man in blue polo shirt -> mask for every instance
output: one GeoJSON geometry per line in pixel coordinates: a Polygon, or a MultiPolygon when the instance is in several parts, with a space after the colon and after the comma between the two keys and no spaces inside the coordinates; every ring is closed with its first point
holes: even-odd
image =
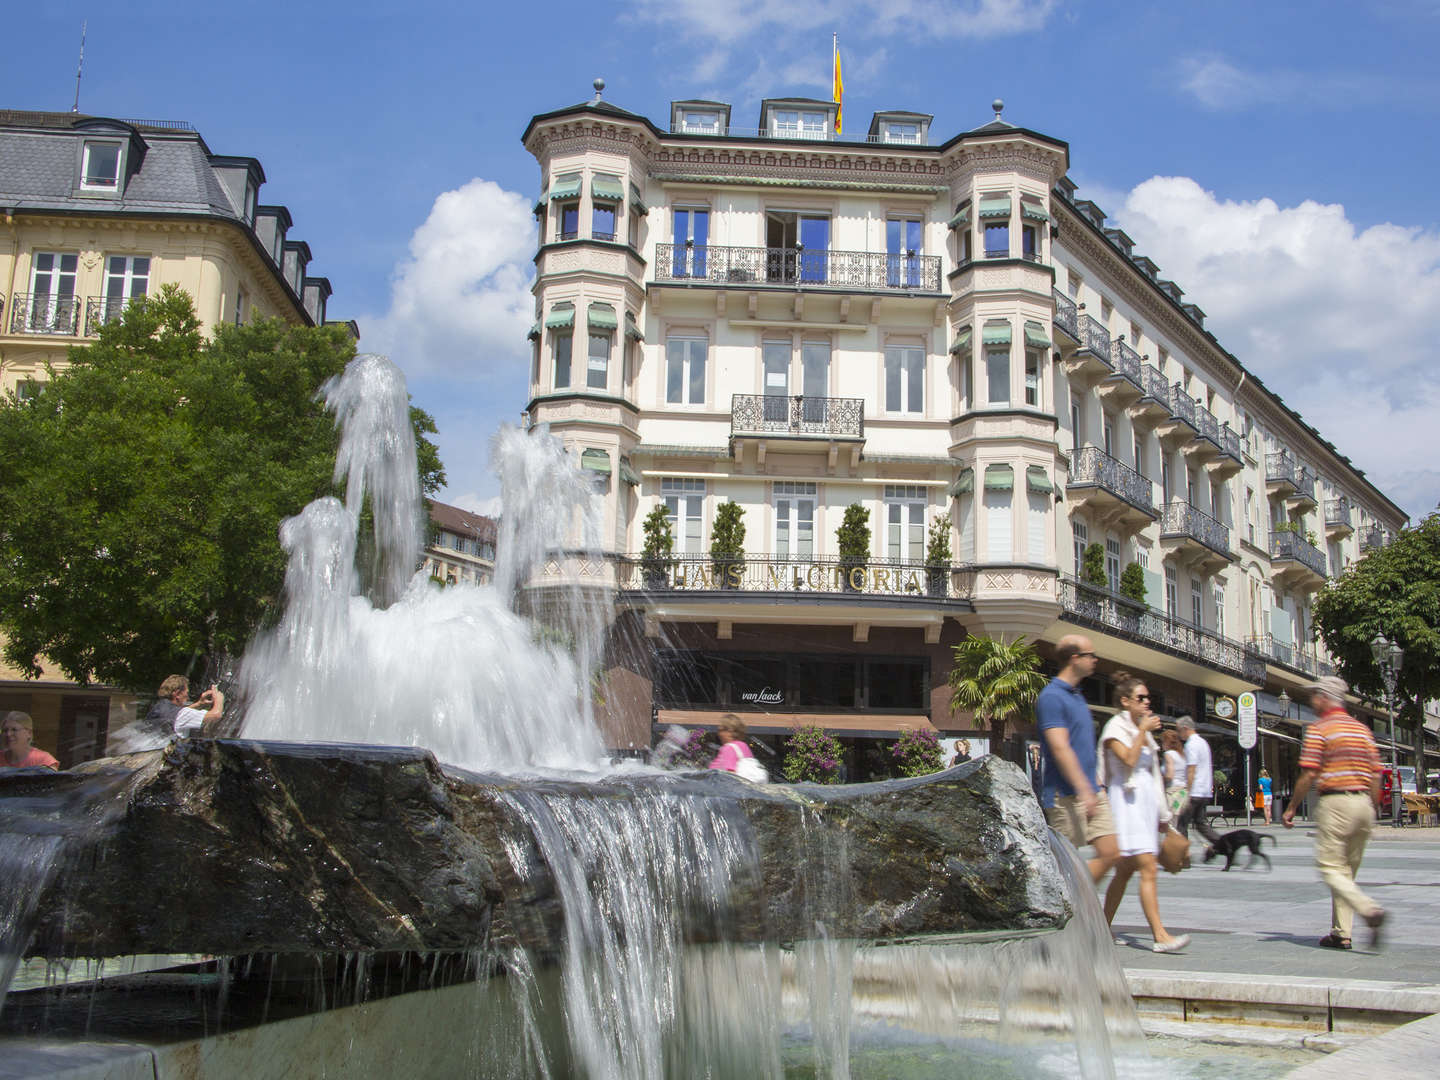
{"type": "Polygon", "coordinates": [[[1041,736],[1043,767],[1041,801],[1048,823],[1077,848],[1092,844],[1095,854],[1088,864],[1094,883],[1098,883],[1119,859],[1113,820],[1105,792],[1097,788],[1097,745],[1094,721],[1079,684],[1094,672],[1097,657],[1091,641],[1082,635],[1067,635],[1059,640],[1054,654],[1062,670],[1039,694],[1034,707],[1041,736]]]}

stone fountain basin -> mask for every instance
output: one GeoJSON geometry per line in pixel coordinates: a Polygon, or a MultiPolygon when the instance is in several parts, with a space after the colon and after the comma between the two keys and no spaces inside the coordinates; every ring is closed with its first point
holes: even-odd
{"type": "Polygon", "coordinates": [[[626,802],[647,795],[701,802],[730,821],[750,851],[743,872],[732,876],[722,911],[686,913],[682,930],[687,941],[792,941],[812,936],[818,920],[830,935],[875,940],[960,932],[1041,930],[1062,927],[1072,914],[1039,808],[1020,769],[993,756],[921,778],[848,786],[752,785],[729,774],[623,771],[597,777],[483,775],[442,766],[423,748],[192,739],[151,752],[87,763],[67,773],[25,772],[0,777],[0,832],[54,831],[89,788],[105,806],[73,833],[40,904],[27,956],[100,957],[148,953],[241,954],[473,950],[484,946],[559,949],[564,918],[554,880],[533,837],[525,834],[506,795],[520,791],[553,800],[602,799],[622,813],[626,802]]]}

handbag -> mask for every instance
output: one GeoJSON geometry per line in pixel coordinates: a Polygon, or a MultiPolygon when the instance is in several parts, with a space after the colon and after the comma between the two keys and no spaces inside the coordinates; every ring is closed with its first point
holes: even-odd
{"type": "Polygon", "coordinates": [[[1169,873],[1176,874],[1190,866],[1189,845],[1188,837],[1173,829],[1169,829],[1163,834],[1157,859],[1161,867],[1169,873]]]}

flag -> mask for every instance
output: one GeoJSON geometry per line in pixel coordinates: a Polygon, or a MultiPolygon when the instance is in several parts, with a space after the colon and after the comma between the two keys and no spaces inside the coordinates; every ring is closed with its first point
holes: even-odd
{"type": "Polygon", "coordinates": [[[838,50],[838,37],[835,38],[834,45],[832,100],[837,104],[835,129],[837,135],[842,134],[843,108],[843,92],[844,88],[841,70],[841,62],[838,50]]]}

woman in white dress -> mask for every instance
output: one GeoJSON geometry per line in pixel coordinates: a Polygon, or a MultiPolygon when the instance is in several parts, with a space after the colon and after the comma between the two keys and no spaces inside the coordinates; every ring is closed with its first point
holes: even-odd
{"type": "Polygon", "coordinates": [[[1161,744],[1163,751],[1162,773],[1164,778],[1168,809],[1171,814],[1171,821],[1178,827],[1180,815],[1188,801],[1188,791],[1186,785],[1186,764],[1183,753],[1183,743],[1176,731],[1172,729],[1162,731],[1161,744]]]}
{"type": "Polygon", "coordinates": [[[1189,944],[1189,935],[1171,935],[1161,922],[1157,897],[1159,830],[1171,820],[1160,767],[1160,751],[1151,733],[1160,729],[1160,719],[1150,711],[1150,696],[1143,682],[1123,671],[1114,677],[1121,708],[1106,724],[1101,735],[1100,782],[1105,785],[1115,824],[1117,845],[1122,856],[1105,897],[1106,921],[1112,921],[1130,879],[1138,870],[1140,903],[1154,938],[1152,950],[1162,953],[1178,952],[1189,944]]]}

